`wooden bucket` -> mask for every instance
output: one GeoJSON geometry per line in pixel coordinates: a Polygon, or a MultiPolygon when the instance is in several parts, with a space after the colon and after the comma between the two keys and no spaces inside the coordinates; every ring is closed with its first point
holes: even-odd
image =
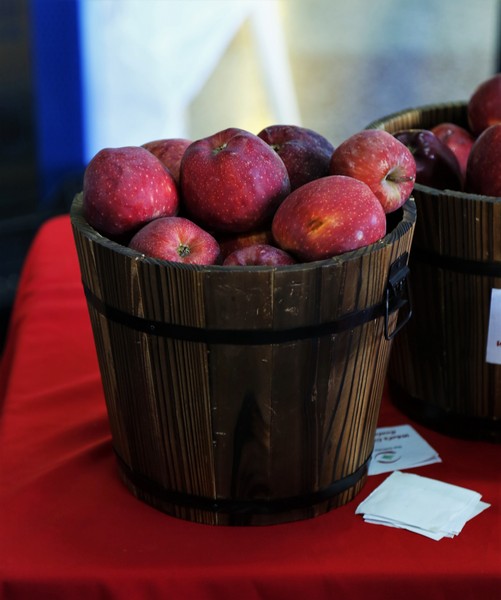
{"type": "MultiPolygon", "coordinates": [[[[486,352],[492,290],[501,288],[501,199],[452,191],[442,191],[416,184],[414,191],[418,217],[411,255],[413,319],[396,341],[390,361],[389,379],[397,393],[393,395],[398,406],[414,419],[440,431],[459,437],[501,441],[501,365],[487,362],[486,352]]],[[[408,128],[429,128],[445,120],[467,127],[467,108],[464,102],[411,109],[395,113],[370,124],[368,128],[385,129],[391,133],[408,128]]]]}
{"type": "Polygon", "coordinates": [[[334,259],[285,267],[206,267],[188,266],[148,258],[99,235],[83,219],[81,193],[72,203],[71,218],[101,372],[114,449],[123,480],[135,496],[170,515],[200,523],[226,525],[264,525],[314,517],[350,501],[365,484],[393,334],[405,322],[409,306],[405,297],[408,254],[415,225],[415,206],[412,199],[391,217],[387,236],[377,243],[334,259]]]}

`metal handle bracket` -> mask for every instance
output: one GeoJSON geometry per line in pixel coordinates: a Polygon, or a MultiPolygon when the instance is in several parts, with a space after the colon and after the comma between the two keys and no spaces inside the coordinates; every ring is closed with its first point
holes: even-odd
{"type": "Polygon", "coordinates": [[[385,305],[384,333],[386,340],[391,340],[403,327],[408,322],[412,315],[412,306],[409,279],[410,270],[408,266],[409,253],[407,251],[394,261],[390,267],[387,286],[386,288],[385,305]],[[391,313],[404,307],[407,307],[403,317],[399,316],[396,324],[392,331],[390,331],[389,324],[389,318],[391,313]]]}

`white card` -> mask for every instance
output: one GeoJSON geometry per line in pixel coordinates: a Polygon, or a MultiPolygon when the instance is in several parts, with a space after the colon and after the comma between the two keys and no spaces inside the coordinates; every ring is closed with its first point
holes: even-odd
{"type": "Polygon", "coordinates": [[[488,332],[487,343],[486,362],[494,364],[501,364],[501,289],[492,289],[491,297],[490,314],[488,332]]]}
{"type": "Polygon", "coordinates": [[[385,427],[376,429],[374,448],[368,470],[368,474],[372,475],[426,465],[442,461],[437,453],[412,426],[406,424],[393,427],[385,427]]]}

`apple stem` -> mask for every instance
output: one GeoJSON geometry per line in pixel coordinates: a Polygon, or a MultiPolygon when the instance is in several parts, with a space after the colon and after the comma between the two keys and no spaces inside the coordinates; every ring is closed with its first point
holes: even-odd
{"type": "Polygon", "coordinates": [[[397,170],[391,170],[387,175],[385,179],[394,183],[403,183],[409,181],[413,181],[415,177],[409,176],[407,176],[399,175],[397,170]]]}
{"type": "Polygon", "coordinates": [[[182,258],[186,257],[187,256],[191,253],[190,248],[188,245],[182,243],[178,245],[177,251],[178,255],[182,258]]]}
{"type": "Polygon", "coordinates": [[[225,149],[227,145],[227,143],[224,143],[219,146],[215,148],[212,150],[212,154],[216,154],[225,149]]]}

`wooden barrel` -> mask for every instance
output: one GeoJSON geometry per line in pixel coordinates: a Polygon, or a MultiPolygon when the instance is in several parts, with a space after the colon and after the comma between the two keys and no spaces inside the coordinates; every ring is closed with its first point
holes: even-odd
{"type": "Polygon", "coordinates": [[[387,235],[381,242],[330,260],[284,267],[255,267],[189,266],[148,258],[101,236],[83,220],[81,193],[72,203],[71,218],[101,372],[114,449],[123,481],[138,498],[170,515],[200,523],[227,525],[263,525],[314,517],[351,500],[365,483],[394,330],[405,322],[408,307],[405,290],[408,257],[415,223],[415,207],[413,199],[389,218],[387,235]]]}
{"type": "MultiPolygon", "coordinates": [[[[501,365],[488,362],[486,352],[493,290],[501,289],[501,198],[490,197],[453,191],[443,191],[416,184],[414,191],[418,217],[410,261],[412,274],[413,318],[394,344],[389,369],[389,379],[396,390],[395,401],[409,416],[437,430],[459,437],[501,441],[501,365]]],[[[400,111],[372,123],[367,127],[385,129],[391,133],[408,128],[430,128],[441,122],[451,122],[467,127],[467,107],[464,101],[400,111]]]]}

